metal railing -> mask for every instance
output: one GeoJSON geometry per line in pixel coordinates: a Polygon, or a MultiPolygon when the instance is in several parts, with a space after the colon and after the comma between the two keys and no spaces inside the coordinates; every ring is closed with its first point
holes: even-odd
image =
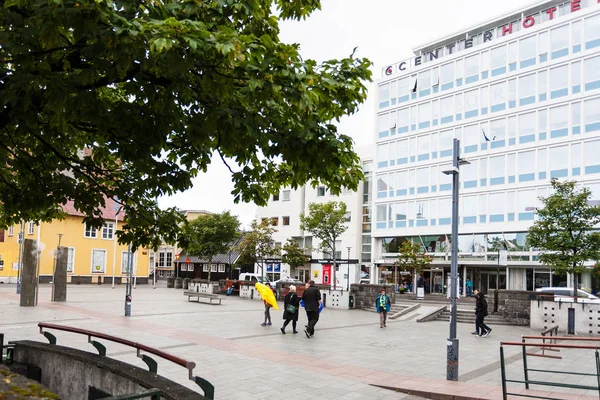
{"type": "MultiPolygon", "coordinates": [[[[137,349],[137,357],[141,358],[148,367],[150,372],[157,373],[158,369],[158,363],[152,358],[142,352],[149,353],[184,367],[188,370],[188,378],[197,384],[203,391],[205,397],[209,400],[214,400],[214,387],[210,382],[203,378],[194,375],[193,370],[196,365],[193,361],[189,361],[143,344],[106,334],[83,329],[47,323],[39,323],[40,333],[44,335],[48,340],[50,344],[57,344],[57,339],[53,334],[43,329],[51,329],[80,334],[88,336],[88,343],[92,344],[97,350],[100,356],[106,356],[106,348],[103,344],[91,338],[96,338],[110,341],[137,349]]],[[[134,399],[140,397],[114,397],[114,399],[134,399]]]]}
{"type": "Polygon", "coordinates": [[[507,383],[524,383],[526,389],[530,389],[530,385],[549,386],[575,389],[582,390],[593,390],[598,392],[600,397],[600,344],[596,345],[559,344],[555,341],[583,341],[600,342],[600,338],[576,337],[568,337],[552,336],[553,343],[549,343],[545,341],[549,337],[545,336],[522,336],[522,342],[500,342],[500,349],[501,373],[502,383],[503,399],[506,400],[509,395],[515,396],[553,400],[559,400],[561,399],[544,396],[537,396],[533,394],[517,393],[508,392],[507,383]],[[527,356],[530,355],[561,359],[562,357],[535,354],[526,352],[528,347],[540,348],[543,351],[560,351],[560,349],[568,349],[591,350],[595,350],[595,361],[596,373],[588,373],[568,371],[546,370],[541,369],[529,368],[527,364],[527,356]],[[504,352],[504,346],[519,346],[522,348],[524,380],[507,379],[504,352]],[[579,376],[589,376],[596,377],[597,386],[582,384],[571,384],[562,382],[558,382],[535,380],[529,379],[529,372],[546,373],[579,376]],[[537,343],[525,342],[528,340],[542,340],[542,343],[537,343]]]}

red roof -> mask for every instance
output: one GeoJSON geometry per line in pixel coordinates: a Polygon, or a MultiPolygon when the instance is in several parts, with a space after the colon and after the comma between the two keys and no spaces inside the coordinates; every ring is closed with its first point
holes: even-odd
{"type": "MultiPolygon", "coordinates": [[[[116,213],[114,208],[115,202],[112,198],[105,198],[105,206],[101,208],[103,218],[108,221],[115,220],[115,215],[116,213]]],[[[78,216],[85,217],[86,215],[75,208],[73,201],[68,201],[66,204],[62,205],[63,210],[69,215],[74,216],[78,216]]],[[[122,221],[125,214],[125,212],[121,210],[118,215],[118,221],[122,221]]]]}

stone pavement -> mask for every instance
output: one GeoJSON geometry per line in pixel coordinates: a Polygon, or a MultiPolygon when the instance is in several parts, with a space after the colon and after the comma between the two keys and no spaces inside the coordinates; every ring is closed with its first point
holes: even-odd
{"type": "MultiPolygon", "coordinates": [[[[447,322],[415,323],[418,316],[427,313],[431,307],[425,306],[394,321],[389,321],[387,329],[379,329],[378,315],[369,312],[324,309],[314,338],[308,340],[303,333],[292,335],[290,325],[286,336],[279,332],[282,311],[272,311],[273,326],[261,327],[264,309],[261,301],[226,297],[221,306],[189,303],[180,290],[167,288],[161,281],[155,290],[149,285],[139,285],[133,292],[132,317],[124,317],[124,286],[72,285],[68,286],[67,303],[50,303],[50,285],[41,285],[39,306],[32,308],[19,307],[14,285],[0,285],[0,332],[5,334],[5,340],[30,339],[44,341],[37,327],[38,322],[44,321],[107,333],[143,343],[196,362],[196,374],[205,378],[216,386],[216,399],[260,399],[284,395],[289,392],[306,399],[416,399],[420,398],[381,387],[399,388],[429,398],[474,398],[501,399],[500,380],[499,341],[519,341],[521,335],[538,334],[524,327],[496,326],[489,338],[471,336],[473,325],[457,324],[460,343],[459,383],[445,381],[447,322]]],[[[562,351],[563,360],[556,360],[528,357],[530,367],[587,372],[596,372],[593,351],[562,351]]],[[[131,348],[106,342],[109,356],[145,368],[144,364],[131,348]]],[[[514,379],[523,379],[520,348],[505,348],[508,377],[514,379]]],[[[159,373],[193,389],[198,389],[187,379],[186,370],[179,366],[159,361],[159,373]]],[[[86,337],[57,331],[58,343],[92,351],[86,337]]],[[[552,397],[575,398],[598,395],[581,391],[568,396],[565,390],[555,389],[552,397]]],[[[544,380],[566,381],[569,376],[552,374],[544,380]]],[[[299,331],[307,319],[301,309],[299,331]]],[[[519,392],[525,389],[521,385],[514,385],[510,390],[519,392]]],[[[590,383],[584,376],[576,381],[590,383]]],[[[543,387],[533,387],[540,390],[551,390],[543,387]]]]}

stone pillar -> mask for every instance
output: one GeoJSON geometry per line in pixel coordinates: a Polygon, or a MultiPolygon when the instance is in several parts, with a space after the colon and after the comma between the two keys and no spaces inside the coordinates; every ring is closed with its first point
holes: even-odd
{"type": "Polygon", "coordinates": [[[62,246],[57,249],[57,253],[56,264],[53,279],[53,292],[52,301],[62,302],[66,301],[67,289],[67,270],[68,252],[68,248],[62,246]]]}
{"type": "Polygon", "coordinates": [[[36,241],[29,239],[24,240],[23,264],[21,272],[21,283],[20,306],[27,306],[25,307],[35,306],[35,302],[37,285],[37,279],[36,275],[38,254],[37,249],[36,241]]]}

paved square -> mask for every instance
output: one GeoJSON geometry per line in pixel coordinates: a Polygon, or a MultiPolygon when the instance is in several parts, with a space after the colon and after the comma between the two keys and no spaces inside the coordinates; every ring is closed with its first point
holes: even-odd
{"type": "MultiPolygon", "coordinates": [[[[280,331],[282,311],[272,311],[274,325],[262,328],[263,306],[261,301],[227,297],[220,306],[188,302],[179,289],[167,289],[161,281],[157,290],[148,285],[139,285],[133,292],[132,317],[123,317],[125,286],[117,286],[69,285],[66,303],[50,303],[50,285],[41,285],[38,306],[34,308],[19,307],[14,285],[0,285],[0,332],[5,333],[5,340],[30,339],[44,341],[37,327],[38,322],[45,321],[112,334],[158,348],[196,362],[196,374],[205,378],[216,386],[216,399],[262,399],[281,395],[291,391],[305,399],[417,399],[411,396],[371,385],[418,387],[425,391],[447,386],[445,375],[447,322],[416,323],[417,317],[432,309],[426,305],[394,321],[389,321],[387,329],[379,329],[379,315],[365,311],[324,309],[314,338],[308,340],[302,332],[294,336],[289,325],[285,336],[280,331]]],[[[455,388],[475,397],[478,391],[495,391],[489,398],[497,398],[500,382],[499,341],[520,341],[521,335],[539,333],[523,327],[493,326],[493,333],[488,339],[471,336],[472,325],[458,323],[461,386],[455,388]]],[[[530,367],[595,372],[594,353],[589,351],[584,353],[565,352],[563,361],[529,357],[530,367]]],[[[165,361],[159,363],[159,373],[191,388],[197,389],[187,378],[185,369],[165,361]]],[[[130,348],[106,342],[109,356],[145,368],[144,364],[130,348]]],[[[509,377],[523,379],[520,348],[506,348],[509,377]]],[[[86,337],[57,331],[58,343],[92,351],[86,337]]],[[[306,317],[302,309],[298,325],[301,332],[306,322],[306,317]]],[[[567,379],[560,374],[551,379],[567,379]]],[[[520,392],[522,385],[513,387],[520,392]]],[[[580,381],[590,383],[585,377],[580,381]]]]}

